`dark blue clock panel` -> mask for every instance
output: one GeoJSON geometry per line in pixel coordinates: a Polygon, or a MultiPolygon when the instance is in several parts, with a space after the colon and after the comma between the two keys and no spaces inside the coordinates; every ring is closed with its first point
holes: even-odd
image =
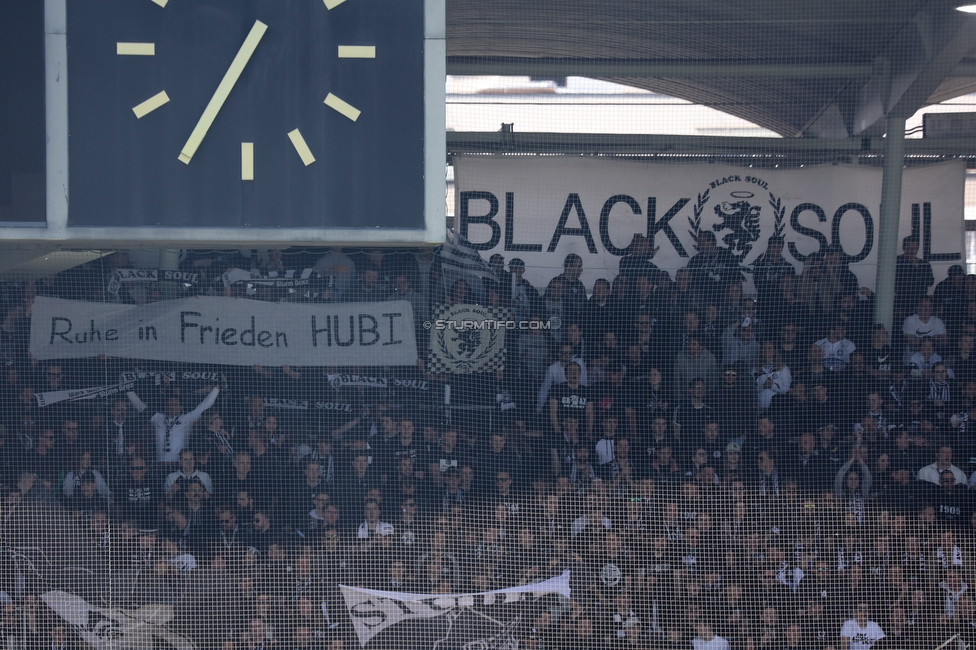
{"type": "Polygon", "coordinates": [[[154,0],[67,0],[69,137],[69,226],[103,226],[301,228],[424,228],[424,103],[423,0],[347,0],[329,11],[322,0],[169,0],[163,8],[154,0]],[[257,20],[269,26],[188,165],[177,157],[257,20]],[[339,45],[375,46],[375,58],[338,58],[339,45]],[[287,134],[298,128],[316,162],[306,167],[287,134]],[[356,122],[323,103],[330,93],[362,112],[356,122]],[[242,180],[241,143],[253,143],[254,180],[242,180]],[[155,55],[118,55],[118,43],[154,43],[155,55]],[[169,101],[138,118],[132,108],[164,91],[169,101]]]}
{"type": "Polygon", "coordinates": [[[45,219],[45,144],[44,27],[43,2],[9,2],[0,2],[0,88],[5,89],[0,94],[0,223],[23,222],[43,223],[45,219]]]}

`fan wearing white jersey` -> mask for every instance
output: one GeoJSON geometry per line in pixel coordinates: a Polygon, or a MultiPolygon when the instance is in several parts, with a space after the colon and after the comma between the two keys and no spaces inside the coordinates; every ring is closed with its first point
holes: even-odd
{"type": "Polygon", "coordinates": [[[918,349],[918,345],[921,340],[927,338],[932,339],[937,349],[941,349],[941,346],[945,344],[947,337],[947,329],[945,323],[938,317],[934,315],[934,307],[932,298],[927,296],[919,301],[917,313],[909,316],[903,321],[903,334],[906,345],[903,360],[906,364],[911,357],[918,349]]]}
{"type": "Polygon", "coordinates": [[[855,343],[846,338],[846,329],[845,325],[838,323],[831,328],[827,337],[814,343],[824,351],[823,364],[828,370],[837,372],[845,369],[850,361],[850,356],[856,349],[855,343]]]}
{"type": "Polygon", "coordinates": [[[840,633],[841,639],[840,650],[869,650],[876,643],[886,636],[879,624],[869,619],[870,610],[868,603],[858,602],[855,611],[855,618],[846,621],[843,625],[840,633]]]}

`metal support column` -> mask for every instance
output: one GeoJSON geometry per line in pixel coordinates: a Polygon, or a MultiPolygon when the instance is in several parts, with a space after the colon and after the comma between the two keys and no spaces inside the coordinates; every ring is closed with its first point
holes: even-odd
{"type": "Polygon", "coordinates": [[[889,116],[886,120],[886,143],[884,160],[880,218],[875,304],[875,322],[885,324],[890,336],[895,336],[892,327],[894,304],[895,280],[898,246],[904,154],[906,118],[889,116]]]}
{"type": "MultiPolygon", "coordinates": [[[[166,270],[173,271],[179,270],[181,251],[177,249],[161,249],[159,252],[159,269],[162,271],[166,270]]],[[[158,282],[160,292],[168,299],[175,299],[180,297],[184,294],[176,282],[158,282]]]]}

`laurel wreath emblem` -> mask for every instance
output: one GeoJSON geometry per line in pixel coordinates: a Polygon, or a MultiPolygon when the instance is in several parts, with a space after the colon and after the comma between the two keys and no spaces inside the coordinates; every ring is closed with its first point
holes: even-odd
{"type": "Polygon", "coordinates": [[[785,227],[785,206],[783,206],[781,199],[777,197],[771,192],[769,194],[769,205],[772,207],[775,219],[773,236],[782,237],[785,227]]]}
{"type": "Polygon", "coordinates": [[[704,193],[697,194],[697,201],[693,209],[694,217],[688,217],[690,228],[689,232],[697,243],[701,227],[701,218],[705,208],[709,200],[710,189],[706,189],[704,193]]]}

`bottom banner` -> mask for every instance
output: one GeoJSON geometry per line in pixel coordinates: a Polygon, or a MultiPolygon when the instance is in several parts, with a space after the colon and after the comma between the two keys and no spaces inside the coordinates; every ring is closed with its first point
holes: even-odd
{"type": "Polygon", "coordinates": [[[469,594],[416,594],[362,589],[344,585],[340,586],[351,621],[362,648],[394,647],[405,650],[422,649],[456,650],[474,648],[482,650],[513,650],[519,647],[521,635],[531,626],[533,614],[537,608],[534,601],[551,593],[570,598],[570,571],[560,575],[545,581],[501,590],[469,594]]]}

